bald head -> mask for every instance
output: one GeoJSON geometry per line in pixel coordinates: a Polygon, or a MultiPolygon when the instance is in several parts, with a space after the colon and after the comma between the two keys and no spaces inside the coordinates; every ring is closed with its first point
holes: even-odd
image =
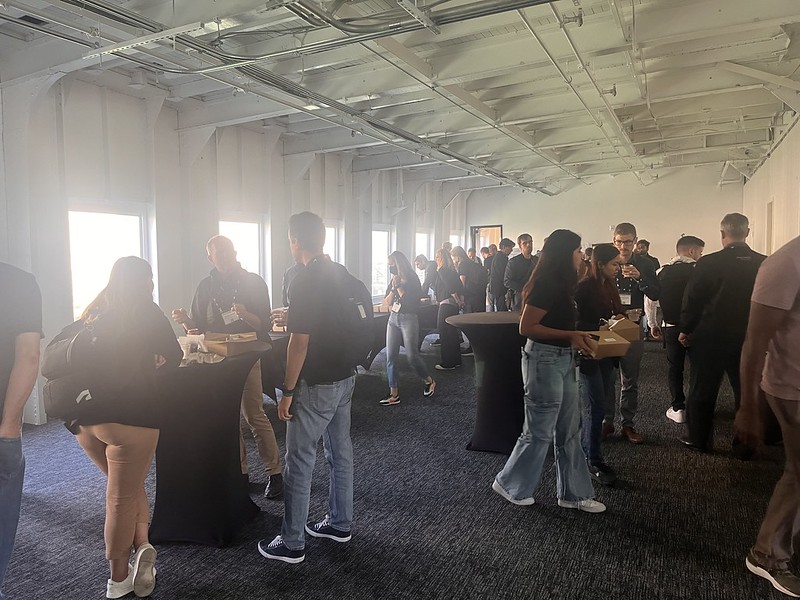
{"type": "Polygon", "coordinates": [[[239,268],[239,264],[236,259],[236,252],[232,241],[227,237],[220,235],[216,235],[209,239],[207,243],[207,251],[209,260],[220,273],[229,273],[239,268]]]}

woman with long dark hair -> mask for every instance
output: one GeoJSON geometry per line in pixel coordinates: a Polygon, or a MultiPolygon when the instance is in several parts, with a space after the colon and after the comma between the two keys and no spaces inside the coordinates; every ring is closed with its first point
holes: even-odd
{"type": "Polygon", "coordinates": [[[118,598],[133,592],[139,597],[149,596],[155,585],[155,550],[148,540],[149,509],[144,482],[153,459],[159,435],[158,405],[155,384],[155,369],[178,365],[182,353],[169,321],[152,299],[153,283],[151,266],[144,260],[136,257],[124,257],[115,262],[106,287],[82,314],[81,321],[92,326],[96,348],[89,367],[91,381],[101,380],[108,394],[93,409],[90,415],[67,424],[88,457],[107,475],[105,532],[106,554],[110,569],[106,598],[118,598]],[[134,550],[133,562],[128,564],[134,550]]]}
{"type": "MultiPolygon", "coordinates": [[[[585,356],[580,358],[581,390],[586,408],[583,426],[583,446],[589,462],[589,470],[594,479],[603,485],[613,485],[616,480],[616,475],[611,467],[604,462],[601,446],[606,397],[614,395],[614,362],[619,359],[605,358],[597,360],[585,356]]],[[[619,251],[612,243],[597,244],[593,250],[588,274],[579,282],[575,297],[578,313],[577,329],[583,331],[597,331],[601,323],[622,312],[622,304],[615,281],[621,260],[619,251]]]]}
{"type": "Polygon", "coordinates": [[[460,351],[461,335],[458,329],[446,322],[447,317],[457,315],[464,305],[463,286],[456,271],[449,251],[441,248],[436,251],[435,257],[437,265],[437,276],[434,286],[435,295],[440,304],[437,319],[437,327],[440,337],[440,345],[441,359],[440,363],[435,365],[436,370],[452,370],[461,366],[462,360],[460,351]]]}
{"type": "Polygon", "coordinates": [[[522,432],[508,460],[492,484],[492,489],[510,502],[519,505],[531,505],[540,482],[549,446],[553,445],[555,453],[558,506],[593,513],[604,512],[605,506],[594,499],[594,490],[580,439],[581,410],[576,368],[575,349],[588,355],[592,352],[589,333],[575,331],[576,314],[574,299],[578,270],[582,257],[580,236],[568,230],[556,230],[546,240],[538,263],[522,291],[523,307],[520,323],[520,334],[528,338],[522,358],[522,371],[525,394],[525,418],[522,432]]]}
{"type": "Polygon", "coordinates": [[[383,405],[392,405],[400,403],[398,383],[397,363],[401,345],[405,347],[407,360],[417,375],[424,383],[423,397],[433,396],[436,384],[429,374],[419,352],[419,332],[418,313],[422,292],[420,281],[406,256],[401,251],[395,251],[387,257],[391,276],[384,302],[390,309],[386,335],[387,361],[387,372],[389,387],[389,395],[379,401],[383,405]]]}

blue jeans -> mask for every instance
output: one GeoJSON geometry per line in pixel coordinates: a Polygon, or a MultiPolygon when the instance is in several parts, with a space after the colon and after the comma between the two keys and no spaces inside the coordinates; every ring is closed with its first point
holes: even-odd
{"type": "Polygon", "coordinates": [[[340,381],[309,386],[301,380],[290,409],[293,418],[287,422],[284,479],[284,518],[281,533],[285,545],[291,550],[303,549],[305,544],[305,527],[308,517],[312,477],[319,439],[323,438],[324,451],[330,470],[329,513],[331,524],[337,530],[350,531],[353,513],[353,453],[350,435],[351,415],[351,403],[355,380],[354,375],[340,381]]]}
{"type": "Polygon", "coordinates": [[[398,388],[397,361],[399,357],[401,345],[405,347],[407,360],[420,379],[426,380],[429,374],[419,352],[419,327],[417,314],[392,312],[389,316],[386,335],[387,361],[387,372],[389,388],[398,388]]]}
{"type": "Polygon", "coordinates": [[[613,399],[615,394],[614,383],[614,367],[612,358],[597,360],[585,359],[581,361],[580,369],[581,373],[581,394],[585,408],[582,427],[583,433],[582,439],[584,451],[590,463],[596,465],[604,462],[601,448],[602,434],[602,425],[604,420],[606,403],[609,396],[613,399]]]}
{"type": "Polygon", "coordinates": [[[523,352],[522,371],[525,394],[525,418],[522,432],[507,462],[495,479],[512,498],[519,499],[531,497],[538,488],[550,444],[554,445],[557,477],[557,495],[560,500],[575,501],[593,498],[594,492],[581,442],[581,406],[573,349],[528,341],[523,352]]]}
{"type": "Polygon", "coordinates": [[[21,438],[0,438],[0,598],[3,598],[2,587],[13,549],[16,532],[19,519],[25,466],[21,438]]]}

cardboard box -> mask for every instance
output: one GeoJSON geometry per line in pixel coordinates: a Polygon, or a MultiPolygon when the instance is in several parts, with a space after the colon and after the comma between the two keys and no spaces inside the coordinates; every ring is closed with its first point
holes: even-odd
{"type": "Polygon", "coordinates": [[[616,332],[608,330],[589,332],[592,337],[590,344],[593,349],[593,358],[621,357],[625,355],[630,347],[630,342],[616,332]]]}
{"type": "Polygon", "coordinates": [[[238,334],[206,333],[201,344],[205,351],[225,356],[234,356],[253,351],[262,352],[270,349],[270,345],[266,342],[257,339],[257,334],[254,332],[247,332],[238,334]]]}
{"type": "Polygon", "coordinates": [[[618,334],[628,341],[631,342],[641,340],[641,325],[626,318],[622,319],[610,321],[609,329],[618,334]]]}

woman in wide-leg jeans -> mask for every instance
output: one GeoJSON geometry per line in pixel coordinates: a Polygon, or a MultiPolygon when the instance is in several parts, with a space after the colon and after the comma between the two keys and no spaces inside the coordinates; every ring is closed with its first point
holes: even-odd
{"type": "Polygon", "coordinates": [[[558,506],[593,513],[604,512],[605,506],[593,499],[594,492],[581,443],[581,407],[575,354],[578,350],[588,355],[592,352],[588,333],[575,331],[576,313],[574,299],[578,268],[582,259],[580,237],[568,230],[557,230],[550,235],[544,247],[539,261],[523,291],[523,310],[520,322],[520,333],[528,338],[522,357],[522,371],[525,394],[525,418],[522,432],[509,458],[492,485],[493,490],[514,505],[534,505],[533,496],[540,483],[550,443],[554,445],[556,468],[558,506]]]}

